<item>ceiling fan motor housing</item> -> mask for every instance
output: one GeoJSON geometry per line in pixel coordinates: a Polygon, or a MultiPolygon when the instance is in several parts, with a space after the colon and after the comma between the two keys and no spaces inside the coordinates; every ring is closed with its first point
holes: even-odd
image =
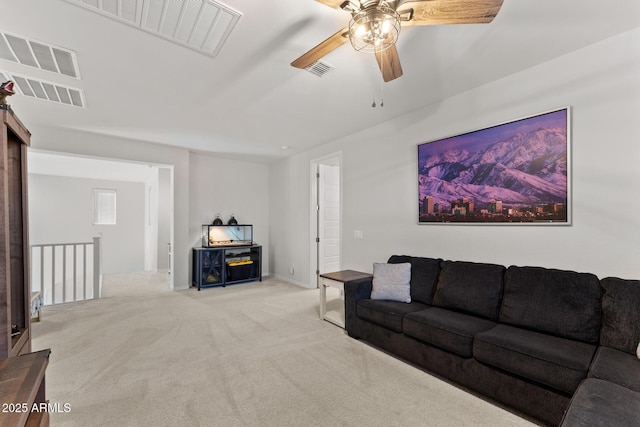
{"type": "Polygon", "coordinates": [[[394,45],[398,38],[401,26],[399,14],[393,9],[386,6],[381,6],[375,5],[367,7],[355,13],[354,13],[349,25],[349,38],[351,43],[355,50],[366,53],[374,53],[383,51],[394,45]]]}

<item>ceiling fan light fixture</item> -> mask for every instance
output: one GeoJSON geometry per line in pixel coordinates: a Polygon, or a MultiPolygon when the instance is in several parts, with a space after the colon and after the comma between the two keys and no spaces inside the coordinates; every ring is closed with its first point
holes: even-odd
{"type": "Polygon", "coordinates": [[[392,46],[396,43],[401,28],[400,15],[393,9],[386,6],[371,6],[353,14],[352,18],[349,25],[349,39],[354,49],[357,51],[365,53],[374,53],[383,51],[392,46]]]}

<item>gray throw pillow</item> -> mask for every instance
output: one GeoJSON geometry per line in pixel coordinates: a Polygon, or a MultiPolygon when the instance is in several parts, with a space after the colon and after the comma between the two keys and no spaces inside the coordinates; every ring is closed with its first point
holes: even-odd
{"type": "Polygon", "coordinates": [[[411,302],[410,288],[411,270],[411,263],[388,264],[382,263],[373,263],[373,277],[371,299],[378,300],[386,300],[403,302],[407,303],[411,302]]]}

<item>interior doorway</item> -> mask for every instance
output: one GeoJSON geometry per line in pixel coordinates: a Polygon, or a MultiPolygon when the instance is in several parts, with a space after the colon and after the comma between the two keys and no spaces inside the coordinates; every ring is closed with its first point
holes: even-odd
{"type": "Polygon", "coordinates": [[[38,206],[38,197],[54,198],[57,211],[32,209],[35,213],[44,212],[42,219],[30,212],[30,227],[39,230],[45,229],[49,233],[35,232],[31,234],[45,240],[31,243],[48,243],[84,241],[96,236],[101,237],[101,249],[104,270],[108,274],[120,274],[146,271],[167,273],[167,287],[173,289],[173,262],[170,251],[174,238],[173,221],[173,197],[174,177],[172,165],[149,163],[41,150],[29,148],[28,167],[30,179],[37,175],[44,177],[41,182],[56,182],[55,188],[32,186],[30,193],[30,207],[38,206]],[[119,206],[135,206],[135,210],[118,209],[118,225],[98,228],[85,218],[90,218],[91,200],[86,204],[83,198],[85,193],[77,188],[110,187],[125,185],[128,190],[119,206]],[[135,228],[137,240],[135,246],[117,230],[118,226],[125,230],[135,228]]]}
{"type": "Polygon", "coordinates": [[[341,177],[342,173],[341,158],[341,153],[336,153],[329,156],[313,160],[311,164],[311,180],[312,186],[311,209],[311,251],[311,268],[310,283],[319,286],[318,275],[323,273],[340,270],[342,257],[342,231],[341,222],[342,214],[341,177]]]}

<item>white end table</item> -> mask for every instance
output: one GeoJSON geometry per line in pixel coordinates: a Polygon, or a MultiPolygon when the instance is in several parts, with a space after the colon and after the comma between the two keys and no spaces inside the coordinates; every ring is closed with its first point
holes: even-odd
{"type": "Polygon", "coordinates": [[[372,278],[372,274],[351,270],[344,270],[340,271],[320,274],[320,318],[343,328],[345,327],[345,323],[344,302],[339,311],[333,310],[327,312],[327,302],[326,291],[327,287],[336,288],[340,290],[340,297],[344,299],[344,287],[345,283],[366,280],[372,278]]]}

